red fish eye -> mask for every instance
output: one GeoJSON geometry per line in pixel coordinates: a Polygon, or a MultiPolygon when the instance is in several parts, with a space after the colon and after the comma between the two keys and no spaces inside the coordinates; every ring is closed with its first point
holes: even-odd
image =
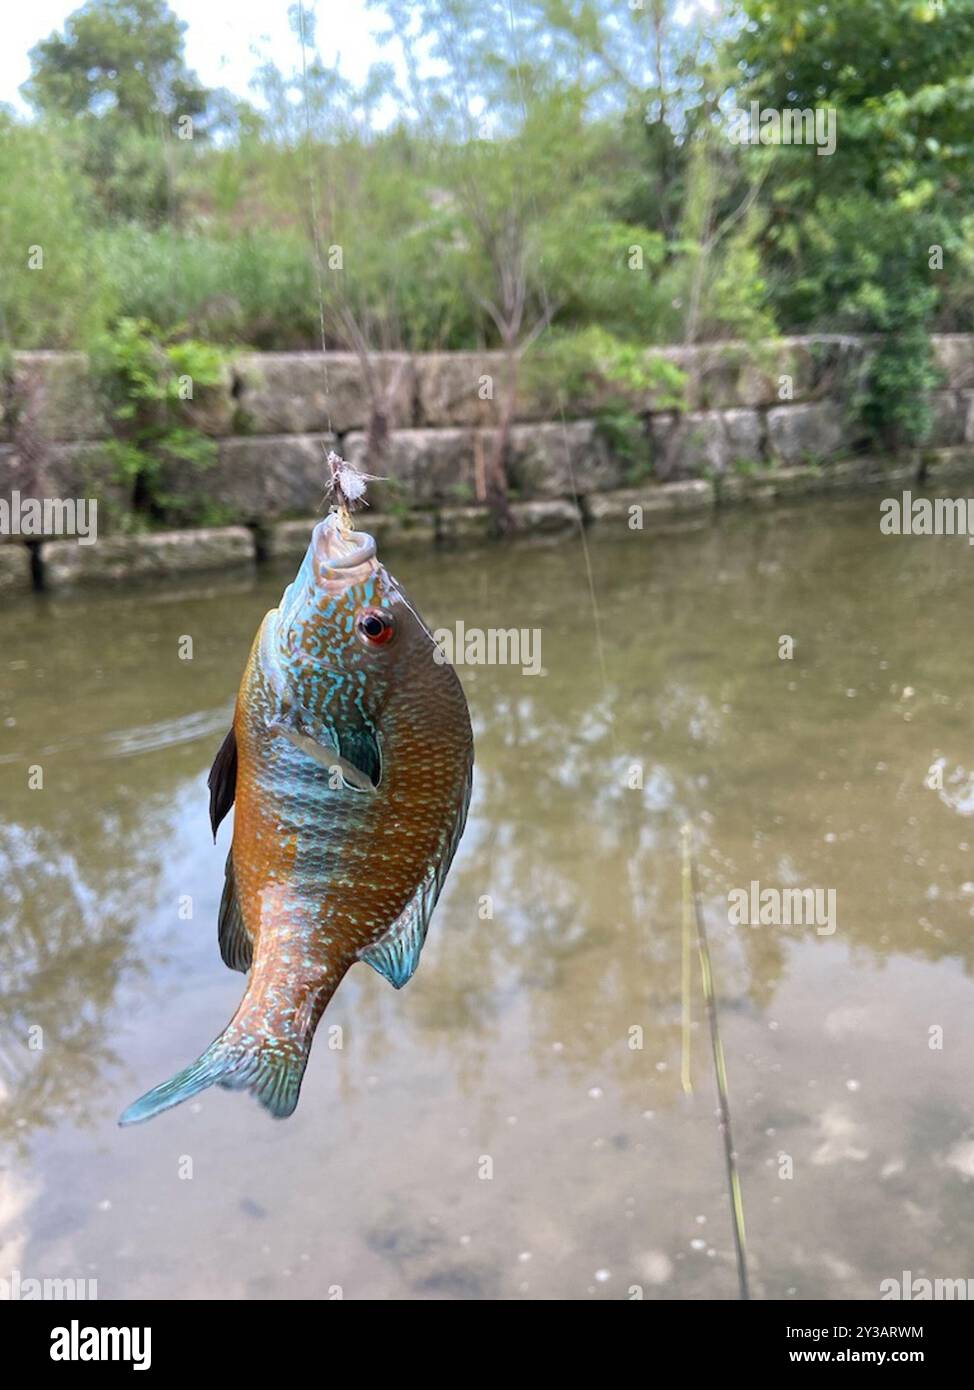
{"type": "Polygon", "coordinates": [[[363,639],[371,645],[378,646],[388,642],[394,635],[394,625],[392,619],[385,613],[380,610],[371,609],[362,611],[358,619],[358,630],[363,639]]]}

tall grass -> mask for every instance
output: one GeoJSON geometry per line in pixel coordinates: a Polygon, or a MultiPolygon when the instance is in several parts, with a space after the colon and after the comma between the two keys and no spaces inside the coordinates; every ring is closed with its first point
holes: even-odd
{"type": "Polygon", "coordinates": [[[149,320],[165,330],[184,328],[194,336],[225,343],[246,343],[262,349],[291,349],[313,345],[318,337],[318,312],[312,260],[307,240],[300,233],[258,230],[227,234],[158,229],[132,225],[104,229],[97,235],[105,272],[118,304],[126,315],[149,320]]]}
{"type": "Polygon", "coordinates": [[[86,344],[115,311],[115,303],[97,243],[95,216],[87,188],[72,167],[60,132],[18,125],[0,113],[0,338],[18,348],[67,348],[86,344]]]}

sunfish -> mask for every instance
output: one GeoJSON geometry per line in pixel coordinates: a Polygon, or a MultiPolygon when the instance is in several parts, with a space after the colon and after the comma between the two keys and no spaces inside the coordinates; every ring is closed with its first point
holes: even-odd
{"type": "Polygon", "coordinates": [[[474,739],[461,682],[399,585],[377,560],[374,540],[334,512],[316,526],[298,575],[259,627],[240,686],[233,725],[215,758],[209,782],[212,833],[236,801],[233,834],[219,916],[219,945],[225,964],[250,974],[245,994],[229,1025],[195,1062],[137,1100],[119,1118],[123,1126],[148,1119],[214,1085],[249,1091],[276,1117],[290,1116],[296,1106],[315,1028],[350,965],[364,960],[399,989],[416,969],[432,914],[465,825],[472,781],[474,739]]]}

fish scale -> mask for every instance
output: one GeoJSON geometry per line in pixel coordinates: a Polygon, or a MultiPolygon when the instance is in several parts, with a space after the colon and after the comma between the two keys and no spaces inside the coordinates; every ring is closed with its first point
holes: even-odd
{"type": "Polygon", "coordinates": [[[293,1113],[319,1017],[350,967],[362,959],[400,988],[416,969],[430,919],[464,827],[472,782],[473,740],[466,701],[455,671],[441,659],[432,635],[396,581],[378,562],[371,536],[344,530],[335,513],[317,526],[296,578],[258,628],[241,684],[233,724],[210,773],[213,833],[235,800],[234,832],[218,926],[225,963],[251,972],[245,996],[229,1025],[195,1062],[138,1100],[120,1117],[123,1125],[146,1119],[214,1084],[252,1092],[276,1117],[293,1113]]]}

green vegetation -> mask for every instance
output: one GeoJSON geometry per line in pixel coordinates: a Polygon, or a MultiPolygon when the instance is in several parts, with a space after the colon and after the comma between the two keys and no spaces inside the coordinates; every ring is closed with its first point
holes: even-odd
{"type": "Polygon", "coordinates": [[[974,122],[974,86],[968,61],[974,39],[974,4],[964,0],[834,0],[816,9],[798,0],[746,0],[747,25],[730,48],[747,75],[749,93],[764,106],[832,106],[838,114],[838,147],[834,157],[798,161],[799,149],[773,160],[765,194],[771,214],[761,248],[776,316],[785,328],[808,325],[888,335],[862,403],[864,419],[890,444],[918,443],[930,427],[925,395],[935,382],[927,341],[930,330],[971,331],[971,259],[974,252],[974,122]]]}
{"type": "MultiPolygon", "coordinates": [[[[611,388],[597,407],[607,429],[639,468],[632,397],[662,388],[679,394],[679,383],[643,380],[646,346],[733,337],[752,342],[776,332],[851,331],[886,335],[873,372],[854,404],[876,437],[894,445],[920,443],[929,427],[930,332],[974,329],[974,81],[967,70],[974,41],[974,0],[729,0],[715,17],[672,0],[521,0],[513,12],[505,0],[371,0],[395,62],[379,65],[360,88],[320,59],[311,4],[292,7],[294,70],[264,65],[256,72],[254,104],[203,87],[184,62],[182,25],[162,0],[90,0],[31,53],[30,121],[0,112],[0,338],[9,347],[116,346],[117,381],[144,390],[134,359],[147,333],[170,354],[180,341],[286,349],[321,346],[347,350],[500,348],[509,356],[511,394],[524,370],[550,377],[562,393],[585,389],[597,369],[611,388]],[[834,109],[838,143],[828,157],[809,144],[740,143],[734,120],[754,102],[762,109],[834,109]]],[[[507,415],[488,476],[502,490],[507,415]]],[[[144,425],[132,424],[124,445],[145,452],[144,425]]],[[[134,396],[135,420],[159,402],[134,396]]]]}
{"type": "Polygon", "coordinates": [[[627,481],[634,486],[651,472],[645,423],[641,415],[651,402],[656,410],[685,409],[686,372],[664,358],[648,357],[642,347],[624,340],[602,327],[590,326],[569,334],[553,328],[526,362],[523,377],[533,399],[546,403],[554,419],[574,412],[569,407],[584,401],[586,413],[595,419],[611,451],[628,464],[627,481]]]}
{"type": "Polygon", "coordinates": [[[204,401],[207,390],[220,384],[226,371],[222,352],[212,345],[188,338],[165,335],[148,321],[121,318],[112,329],[96,338],[92,346],[92,364],[103,393],[112,408],[115,438],[108,446],[118,481],[130,489],[136,511],[148,519],[179,514],[180,508],[190,506],[199,522],[220,518],[197,516],[192,497],[183,495],[166,479],[181,475],[172,465],[187,465],[191,477],[212,465],[216,457],[216,443],[194,424],[190,411],[204,401]]]}

